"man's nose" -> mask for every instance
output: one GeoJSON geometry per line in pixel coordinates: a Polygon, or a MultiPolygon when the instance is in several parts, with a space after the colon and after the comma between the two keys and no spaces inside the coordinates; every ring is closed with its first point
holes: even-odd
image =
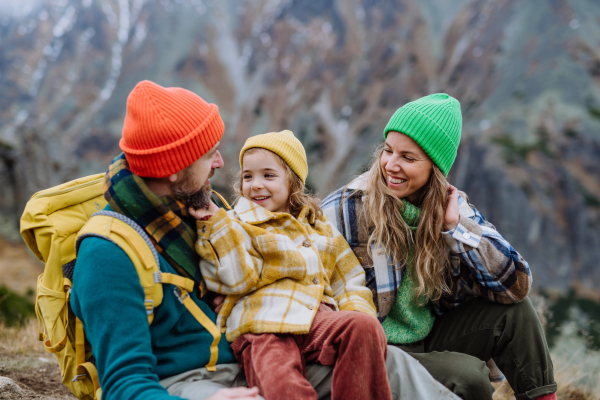
{"type": "Polygon", "coordinates": [[[224,163],[219,151],[217,150],[215,154],[215,155],[211,168],[216,169],[222,168],[224,165],[224,163]]]}

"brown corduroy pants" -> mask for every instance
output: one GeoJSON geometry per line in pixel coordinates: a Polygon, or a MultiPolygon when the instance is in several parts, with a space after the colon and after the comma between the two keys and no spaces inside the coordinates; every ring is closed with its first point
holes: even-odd
{"type": "Polygon", "coordinates": [[[325,365],[334,366],[331,391],[333,400],[345,399],[350,400],[377,399],[388,400],[392,399],[386,368],[387,342],[383,329],[376,318],[357,312],[334,312],[322,304],[313,321],[310,332],[304,335],[282,334],[245,334],[238,337],[231,346],[235,356],[246,375],[249,387],[258,386],[261,395],[267,400],[282,399],[317,399],[317,394],[306,379],[305,362],[312,361],[325,365]]]}

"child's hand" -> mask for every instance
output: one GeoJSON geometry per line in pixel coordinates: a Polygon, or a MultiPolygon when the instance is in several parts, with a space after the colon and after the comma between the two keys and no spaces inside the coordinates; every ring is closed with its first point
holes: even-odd
{"type": "Polygon", "coordinates": [[[213,215],[219,211],[219,207],[211,201],[210,201],[208,206],[205,208],[195,209],[191,207],[189,209],[190,214],[196,219],[201,221],[205,221],[209,219],[213,215]]]}

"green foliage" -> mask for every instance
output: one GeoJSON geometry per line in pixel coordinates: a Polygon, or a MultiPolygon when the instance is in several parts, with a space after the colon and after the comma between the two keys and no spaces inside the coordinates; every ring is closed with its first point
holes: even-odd
{"type": "Polygon", "coordinates": [[[21,296],[15,293],[3,285],[0,288],[0,322],[8,326],[23,325],[27,320],[27,319],[35,314],[34,304],[30,299],[33,295],[33,290],[30,290],[26,296],[21,296]]]}
{"type": "Polygon", "coordinates": [[[600,119],[600,107],[599,107],[593,103],[589,102],[588,101],[587,108],[588,113],[592,118],[596,119],[600,119]]]}
{"type": "Polygon", "coordinates": [[[531,152],[539,152],[549,157],[554,157],[554,156],[548,147],[545,132],[541,129],[536,132],[537,140],[532,143],[519,143],[515,141],[512,135],[505,133],[492,138],[491,137],[491,142],[502,148],[504,158],[508,164],[516,164],[520,162],[524,162],[527,156],[531,152]]]}
{"type": "Polygon", "coordinates": [[[583,197],[584,203],[587,207],[596,208],[600,208],[600,201],[597,197],[582,186],[577,184],[577,188],[580,193],[583,197]]]}
{"type": "Polygon", "coordinates": [[[585,99],[585,104],[589,116],[594,119],[600,119],[600,106],[598,106],[598,102],[597,101],[592,95],[588,95],[585,99]]]}
{"type": "Polygon", "coordinates": [[[520,186],[522,190],[525,194],[528,199],[530,199],[531,198],[533,194],[533,189],[532,187],[528,182],[524,183],[520,186]]]}
{"type": "MultiPolygon", "coordinates": [[[[559,297],[549,308],[549,315],[547,327],[547,340],[550,347],[554,346],[561,334],[561,331],[567,323],[574,323],[577,328],[576,335],[585,339],[588,348],[595,350],[600,350],[600,303],[576,295],[575,291],[572,289],[567,293],[559,297]]],[[[542,295],[547,296],[543,291],[542,295]]]]}

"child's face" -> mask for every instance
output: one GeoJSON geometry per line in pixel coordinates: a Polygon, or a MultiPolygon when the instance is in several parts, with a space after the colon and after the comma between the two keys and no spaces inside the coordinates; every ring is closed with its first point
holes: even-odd
{"type": "Polygon", "coordinates": [[[290,193],[286,171],[278,159],[278,156],[267,150],[260,149],[252,151],[250,154],[245,153],[243,157],[242,184],[242,193],[245,198],[259,205],[272,212],[288,212],[288,201],[290,193]]]}

